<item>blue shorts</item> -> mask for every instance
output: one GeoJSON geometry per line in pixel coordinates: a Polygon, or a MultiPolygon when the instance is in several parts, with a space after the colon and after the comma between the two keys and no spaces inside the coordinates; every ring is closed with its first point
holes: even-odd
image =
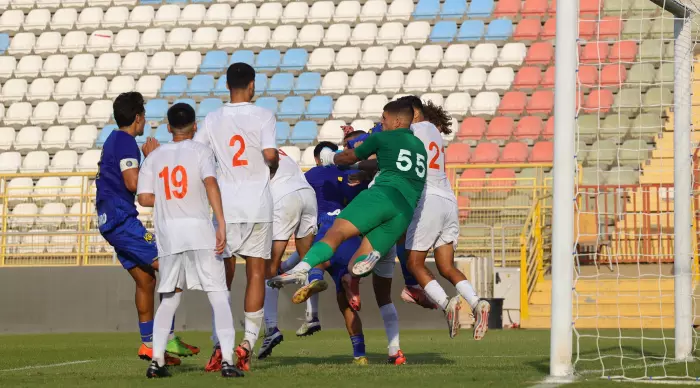
{"type": "MultiPolygon", "coordinates": [[[[360,237],[354,237],[345,241],[340,245],[330,260],[330,267],[326,270],[331,276],[335,283],[337,293],[342,292],[342,286],[341,279],[348,272],[347,268],[348,264],[360,245],[362,240],[360,237]]],[[[317,234],[314,242],[321,240],[330,227],[331,227],[336,216],[325,216],[325,215],[319,218],[319,225],[317,234]]]]}
{"type": "Polygon", "coordinates": [[[155,237],[152,233],[148,232],[141,222],[136,217],[129,217],[123,223],[111,230],[101,233],[105,239],[114,249],[118,259],[125,269],[129,270],[135,267],[151,267],[152,263],[158,258],[158,254],[155,237]]]}

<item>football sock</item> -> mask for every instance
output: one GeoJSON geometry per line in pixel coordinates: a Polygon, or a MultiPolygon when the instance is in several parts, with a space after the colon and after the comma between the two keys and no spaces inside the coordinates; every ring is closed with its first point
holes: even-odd
{"type": "Polygon", "coordinates": [[[287,259],[288,260],[283,261],[280,266],[280,273],[285,273],[297,265],[301,260],[300,256],[297,252],[293,252],[287,259]]]}
{"type": "MultiPolygon", "coordinates": [[[[212,337],[211,337],[213,345],[215,346],[219,345],[219,339],[217,335],[216,322],[213,309],[212,310],[212,337]]],[[[230,291],[226,291],[227,304],[228,303],[229,305],[229,309],[230,307],[230,291]]]]}
{"type": "Polygon", "coordinates": [[[436,280],[432,280],[428,282],[424,288],[424,290],[429,297],[431,299],[444,311],[448,304],[449,298],[443,288],[439,284],[436,280]]]}
{"type": "Polygon", "coordinates": [[[172,293],[162,294],[162,299],[155,315],[153,339],[153,360],[157,361],[160,366],[165,365],[165,349],[168,341],[168,337],[173,318],[181,299],[181,293],[174,292],[172,293]]]}
{"type": "Polygon", "coordinates": [[[474,309],[479,301],[479,298],[470,282],[467,279],[462,281],[458,282],[455,286],[459,294],[468,302],[472,309],[474,309]]]}
{"type": "Polygon", "coordinates": [[[308,282],[310,283],[315,280],[323,280],[324,271],[318,268],[313,268],[309,271],[308,276],[308,282]]]}
{"type": "Polygon", "coordinates": [[[400,244],[396,243],[396,250],[399,261],[406,286],[417,286],[418,282],[415,278],[410,272],[407,267],[407,260],[408,258],[406,249],[404,244],[400,244]]]}
{"type": "Polygon", "coordinates": [[[314,294],[307,300],[306,321],[310,322],[314,320],[318,320],[318,312],[319,294],[314,294]]]}
{"type": "Polygon", "coordinates": [[[311,267],[314,267],[322,263],[330,260],[334,253],[333,249],[326,243],[322,241],[320,241],[313,245],[304,258],[303,262],[307,264],[311,267]]]}
{"type": "Polygon", "coordinates": [[[153,334],[154,320],[144,322],[139,322],[139,329],[142,343],[143,343],[149,347],[152,347],[153,338],[153,334]]]}
{"type": "Polygon", "coordinates": [[[365,346],[364,337],[361,333],[360,335],[354,335],[350,337],[352,343],[353,351],[353,356],[356,358],[365,356],[365,346]]]}
{"type": "Polygon", "coordinates": [[[389,356],[395,355],[400,350],[399,339],[399,323],[397,311],[393,303],[382,305],[379,309],[384,323],[386,335],[388,340],[388,350],[389,356]]]}
{"type": "Polygon", "coordinates": [[[248,341],[250,345],[250,351],[254,348],[256,342],[259,335],[260,328],[262,324],[264,314],[263,309],[261,309],[255,312],[244,312],[245,317],[245,321],[244,325],[245,329],[244,337],[244,341],[248,341]]]}
{"type": "Polygon", "coordinates": [[[266,285],[265,290],[264,307],[263,305],[264,313],[264,317],[266,329],[267,332],[271,332],[277,327],[278,321],[277,315],[278,311],[278,304],[279,290],[266,285]]]}
{"type": "Polygon", "coordinates": [[[229,291],[216,291],[214,292],[207,292],[207,296],[212,307],[216,333],[217,337],[221,342],[222,359],[233,366],[233,350],[235,342],[235,330],[229,300],[229,291]]]}

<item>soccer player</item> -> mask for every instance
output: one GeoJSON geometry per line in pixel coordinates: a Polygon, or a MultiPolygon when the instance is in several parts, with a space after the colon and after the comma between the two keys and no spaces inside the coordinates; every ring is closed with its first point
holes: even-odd
{"type": "MultiPolygon", "coordinates": [[[[119,129],[110,133],[103,146],[96,177],[96,209],[98,216],[98,229],[107,242],[114,248],[117,258],[134,280],[136,285],[135,300],[142,343],[138,351],[138,357],[151,361],[153,352],[152,346],[154,307],[154,296],[156,284],[155,272],[158,268],[158,253],[154,235],[146,230],[137,217],[138,213],[134,202],[136,193],[141,155],[135,137],[143,134],[146,121],[143,96],[137,92],[121,93],[113,103],[114,118],[119,129]]],[[[171,337],[166,349],[169,353],[184,356],[197,354],[199,349],[183,342],[173,334],[171,329],[171,337]]],[[[159,143],[150,137],[142,148],[146,157],[159,143]]],[[[181,360],[166,354],[165,362],[169,365],[179,365],[181,360]]]]}
{"type": "MultiPolygon", "coordinates": [[[[316,197],[314,191],[305,178],[304,174],[295,161],[279,149],[279,166],[270,183],[270,188],[274,204],[273,228],[272,259],[268,262],[267,279],[275,276],[279,272],[282,257],[291,236],[295,235],[295,244],[299,257],[303,257],[311,247],[317,230],[317,210],[316,197]]],[[[258,358],[263,359],[270,355],[273,348],[283,341],[283,336],[277,327],[277,313],[279,290],[266,285],[265,292],[264,313],[266,328],[265,337],[258,353],[258,358]]]]}
{"type": "Polygon", "coordinates": [[[164,353],[171,322],[180,303],[183,288],[205,291],[214,312],[217,335],[221,342],[223,359],[221,373],[222,377],[242,377],[244,373],[233,366],[233,349],[235,342],[235,334],[229,301],[223,259],[215,255],[222,253],[226,244],[226,232],[220,192],[217,181],[214,155],[208,147],[191,140],[196,130],[195,111],[189,104],[177,103],[168,110],[168,130],[173,136],[173,143],[160,146],[146,158],[139,173],[137,196],[141,206],[155,207],[154,211],[161,278],[158,288],[162,298],[155,317],[153,343],[153,359],[146,373],[147,378],[171,376],[165,365],[164,353]],[[215,232],[209,213],[209,204],[219,224],[215,232]]]}
{"type": "Polygon", "coordinates": [[[426,188],[417,206],[406,235],[406,257],[401,258],[429,296],[444,311],[448,324],[449,334],[452,339],[459,333],[459,295],[450,299],[425,265],[425,260],[429,250],[433,250],[436,264],[440,274],[454,285],[459,294],[466,300],[473,312],[475,320],[473,337],[476,341],[482,339],[488,328],[489,303],[479,298],[471,284],[462,272],[454,266],[454,256],[459,235],[459,225],[457,200],[445,172],[444,148],[441,133],[449,134],[451,121],[446,112],[431,103],[424,104],[417,96],[406,96],[398,100],[410,102],[414,110],[412,129],[415,136],[423,142],[426,152],[430,155],[427,173],[426,188]],[[439,128],[432,123],[437,121],[439,128]]]}
{"type": "MultiPolygon", "coordinates": [[[[265,288],[266,260],[271,259],[272,241],[273,202],[270,190],[270,177],[278,170],[279,156],[275,141],[275,115],[272,111],[253,105],[251,101],[255,92],[255,70],[245,63],[234,63],[227,69],[227,87],[230,92],[230,102],[207,115],[193,139],[213,149],[220,171],[218,180],[224,202],[224,216],[226,223],[227,245],[224,252],[229,290],[235,269],[235,255],[245,259],[247,280],[244,308],[245,318],[245,333],[243,341],[236,347],[237,367],[244,371],[250,370],[250,357],[262,325],[265,288]]],[[[216,345],[206,370],[219,370],[220,348],[216,345]]]]}

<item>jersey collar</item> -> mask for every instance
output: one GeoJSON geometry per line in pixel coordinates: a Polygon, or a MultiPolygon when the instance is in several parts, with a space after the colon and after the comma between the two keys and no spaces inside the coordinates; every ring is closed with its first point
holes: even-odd
{"type": "Polygon", "coordinates": [[[409,133],[411,133],[413,132],[409,129],[411,128],[398,128],[394,131],[401,131],[409,133]]]}

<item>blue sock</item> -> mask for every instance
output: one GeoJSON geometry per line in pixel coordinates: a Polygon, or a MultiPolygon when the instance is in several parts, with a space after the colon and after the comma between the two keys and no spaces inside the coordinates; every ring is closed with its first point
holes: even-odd
{"type": "Polygon", "coordinates": [[[311,282],[314,280],[323,280],[324,271],[320,269],[316,268],[313,268],[309,271],[308,276],[308,281],[311,282]]]}
{"type": "Polygon", "coordinates": [[[145,343],[151,343],[153,340],[153,332],[154,322],[152,319],[151,321],[143,322],[139,322],[139,329],[141,337],[142,342],[145,343]]]}
{"type": "Polygon", "coordinates": [[[406,250],[404,244],[397,244],[396,249],[405,283],[406,286],[417,286],[418,284],[417,280],[414,277],[409,271],[406,265],[408,259],[406,250]]]}
{"type": "Polygon", "coordinates": [[[355,335],[350,337],[352,343],[353,349],[353,356],[356,357],[361,357],[365,356],[365,348],[364,337],[361,333],[360,335],[355,335]]]}

